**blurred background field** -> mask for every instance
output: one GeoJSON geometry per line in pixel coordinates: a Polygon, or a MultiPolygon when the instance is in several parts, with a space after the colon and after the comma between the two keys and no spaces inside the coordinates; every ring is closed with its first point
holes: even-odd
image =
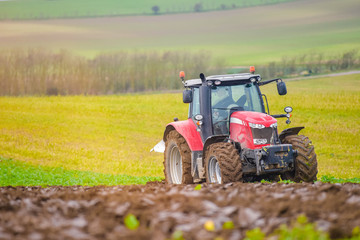
{"type": "MultiPolygon", "coordinates": [[[[12,158],[35,166],[39,165],[73,170],[88,171],[106,174],[123,174],[141,177],[142,176],[163,177],[163,155],[159,153],[149,153],[150,149],[161,139],[166,124],[176,117],[182,120],[187,118],[187,104],[183,104],[181,93],[154,93],[148,94],[105,96],[0,97],[0,155],[6,158],[12,158]]],[[[277,96],[275,84],[264,86],[263,92],[267,94],[272,114],[282,113],[285,106],[291,105],[294,109],[291,125],[286,126],[284,119],[279,119],[279,129],[282,130],[287,127],[306,126],[301,133],[306,135],[313,141],[319,161],[319,177],[326,175],[341,178],[360,178],[360,156],[357,139],[360,133],[360,74],[355,75],[287,82],[288,88],[288,96],[277,96]]]]}
{"type": "Polygon", "coordinates": [[[116,0],[79,0],[75,1],[71,0],[18,0],[14,1],[10,0],[2,0],[0,12],[0,19],[16,20],[23,19],[38,19],[61,18],[97,17],[112,16],[135,15],[169,14],[200,11],[206,11],[223,10],[241,8],[252,7],[262,5],[266,5],[275,4],[283,2],[294,1],[292,0],[220,0],[201,1],[197,2],[192,0],[182,0],[181,2],[174,0],[159,0],[155,1],[145,0],[139,0],[135,1],[125,0],[120,1],[116,0]]]}
{"type": "MultiPolygon", "coordinates": [[[[239,66],[259,64],[266,64],[270,62],[281,62],[284,57],[292,57],[319,52],[330,58],[346,51],[360,48],[360,5],[358,0],[346,0],[342,1],[334,0],[301,0],[281,2],[276,4],[265,4],[274,2],[270,0],[264,1],[244,1],[250,3],[258,2],[266,5],[261,6],[214,11],[206,11],[150,16],[146,15],[140,16],[114,17],[29,20],[6,20],[0,21],[0,49],[36,47],[48,48],[52,50],[66,49],[86,57],[91,58],[100,53],[118,51],[138,51],[142,52],[163,51],[185,51],[197,52],[201,50],[210,52],[215,59],[220,58],[229,66],[239,66]]],[[[84,1],[33,1],[28,0],[0,2],[0,11],[10,12],[19,8],[28,13],[52,4],[62,6],[55,9],[59,12],[63,10],[70,11],[66,4],[84,3],[84,1]],[[34,7],[25,8],[27,4],[34,7]]],[[[107,6],[115,10],[126,9],[130,1],[124,1],[124,7],[112,7],[115,1],[108,1],[109,5],[102,1],[96,1],[92,0],[89,7],[95,2],[102,7],[98,6],[99,11],[107,6]]],[[[201,4],[226,5],[230,4],[230,0],[225,1],[206,1],[201,4]]],[[[150,10],[148,5],[132,1],[132,3],[150,10]]],[[[184,4],[196,5],[197,1],[188,0],[184,4]]],[[[160,1],[161,4],[174,4],[174,1],[160,1]]],[[[1,16],[7,14],[3,12],[1,16]]]]}

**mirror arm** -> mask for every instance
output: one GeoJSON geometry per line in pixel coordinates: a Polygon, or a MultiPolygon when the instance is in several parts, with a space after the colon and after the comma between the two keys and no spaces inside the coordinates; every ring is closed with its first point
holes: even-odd
{"type": "Polygon", "coordinates": [[[276,78],[278,79],[274,79],[261,82],[258,83],[259,86],[265,85],[275,81],[278,82],[278,81],[282,81],[282,79],[280,78],[276,78]]]}
{"type": "Polygon", "coordinates": [[[286,124],[290,124],[291,123],[290,118],[290,113],[286,113],[288,114],[283,114],[271,115],[272,117],[277,118],[285,118],[286,117],[287,118],[286,123],[286,124]]]}
{"type": "Polygon", "coordinates": [[[273,116],[271,117],[278,118],[283,118],[287,117],[287,114],[275,114],[270,116],[273,116]]]}

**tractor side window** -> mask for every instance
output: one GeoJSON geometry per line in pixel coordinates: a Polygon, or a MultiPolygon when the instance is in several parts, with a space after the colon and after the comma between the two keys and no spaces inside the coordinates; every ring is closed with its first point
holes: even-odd
{"type": "Polygon", "coordinates": [[[199,88],[194,88],[193,90],[193,94],[192,109],[192,113],[190,115],[191,117],[196,115],[199,114],[200,114],[200,102],[199,98],[200,100],[199,93],[199,88]]]}

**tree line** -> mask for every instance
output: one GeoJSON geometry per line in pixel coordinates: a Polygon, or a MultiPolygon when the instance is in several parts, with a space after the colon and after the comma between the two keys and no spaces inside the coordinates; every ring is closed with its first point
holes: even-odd
{"type": "Polygon", "coordinates": [[[13,96],[30,95],[94,95],[115,94],[132,92],[180,89],[182,84],[178,77],[179,71],[184,70],[187,74],[186,78],[198,78],[199,72],[218,73],[225,67],[221,60],[212,58],[210,53],[206,52],[193,53],[181,51],[151,52],[121,52],[100,54],[91,59],[76,55],[68,51],[64,50],[57,52],[36,48],[30,49],[13,49],[0,52],[0,95],[9,95],[13,96]]]}
{"type": "Polygon", "coordinates": [[[315,74],[323,74],[340,71],[356,69],[360,69],[360,57],[358,49],[353,49],[340,53],[331,55],[320,52],[313,52],[295,56],[289,57],[284,56],[279,62],[273,61],[269,63],[262,66],[257,67],[257,71],[262,75],[262,79],[263,78],[290,77],[307,76],[315,74]]]}
{"type": "MultiPolygon", "coordinates": [[[[176,51],[154,52],[120,52],[100,54],[91,59],[73,54],[69,51],[63,50],[58,52],[37,48],[29,49],[15,49],[0,51],[0,96],[46,95],[103,95],[150,91],[181,89],[182,84],[178,77],[179,71],[184,70],[187,74],[185,79],[199,78],[199,73],[203,72],[208,76],[214,74],[245,72],[249,72],[249,69],[234,69],[230,70],[223,59],[212,57],[210,53],[202,51],[196,52],[176,51]]],[[[281,61],[273,62],[260,66],[256,66],[256,73],[260,73],[263,79],[294,77],[356,69],[360,69],[360,57],[358,49],[353,49],[331,56],[320,52],[316,52],[290,57],[283,57],[281,61]]]]}

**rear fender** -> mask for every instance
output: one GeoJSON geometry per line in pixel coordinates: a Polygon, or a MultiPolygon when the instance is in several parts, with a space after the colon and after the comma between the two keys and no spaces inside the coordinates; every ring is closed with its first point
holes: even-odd
{"type": "Polygon", "coordinates": [[[167,125],[163,136],[163,141],[166,142],[166,138],[169,132],[173,130],[175,130],[182,136],[183,136],[192,152],[195,151],[202,151],[203,147],[203,145],[200,134],[196,129],[196,127],[194,123],[191,119],[189,119],[182,121],[178,121],[170,123],[167,125]]]}
{"type": "Polygon", "coordinates": [[[298,135],[298,134],[301,130],[305,128],[306,127],[296,127],[292,128],[289,128],[284,130],[279,134],[279,138],[282,143],[283,141],[286,136],[293,135],[298,135]]]}

